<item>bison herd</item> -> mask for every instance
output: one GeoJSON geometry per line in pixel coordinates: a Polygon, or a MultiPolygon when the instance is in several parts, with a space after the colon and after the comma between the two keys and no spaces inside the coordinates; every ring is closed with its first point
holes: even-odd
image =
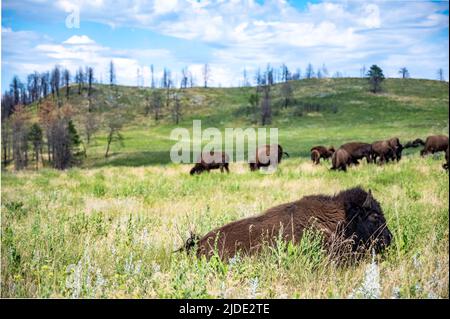
{"type": "MultiPolygon", "coordinates": [[[[333,196],[317,195],[307,196],[297,201],[276,206],[267,210],[260,215],[232,222],[211,231],[202,237],[192,234],[181,249],[189,252],[195,245],[197,257],[204,256],[209,259],[215,254],[224,261],[240,253],[251,255],[258,252],[266,245],[274,247],[279,239],[297,244],[306,229],[316,229],[322,234],[325,248],[329,250],[336,250],[336,243],[348,243],[344,246],[355,254],[368,251],[380,252],[391,243],[393,237],[387,226],[381,206],[369,190],[368,192],[359,187],[340,192],[333,196]]],[[[331,159],[332,165],[331,169],[346,171],[348,166],[358,165],[360,160],[365,159],[369,163],[377,163],[381,165],[390,161],[400,161],[404,148],[424,146],[420,153],[423,156],[430,153],[445,152],[445,162],[442,167],[448,170],[449,145],[447,136],[441,135],[428,136],[425,141],[418,139],[408,142],[403,146],[397,138],[368,143],[354,142],[343,144],[336,150],[332,147],[316,146],[311,148],[311,159],[314,164],[319,164],[321,159],[331,159]]],[[[264,146],[256,150],[255,157],[250,166],[251,171],[280,163],[283,155],[290,156],[277,144],[264,146]]],[[[217,152],[213,154],[203,152],[190,173],[195,174],[216,169],[228,171],[229,157],[225,153],[217,152]]]]}
{"type": "MultiPolygon", "coordinates": [[[[420,153],[423,156],[440,152],[446,152],[446,163],[442,164],[444,169],[448,169],[448,153],[449,141],[447,136],[443,135],[434,135],[429,137],[424,141],[419,138],[402,145],[397,137],[391,138],[387,140],[376,141],[372,143],[356,142],[346,143],[340,146],[337,150],[332,146],[328,148],[324,146],[315,146],[310,149],[312,163],[318,165],[321,159],[327,160],[331,158],[332,165],[331,170],[339,170],[346,171],[348,166],[355,165],[359,165],[360,160],[366,159],[367,163],[377,163],[381,165],[391,161],[400,161],[402,156],[402,151],[407,148],[417,147],[421,145],[424,146],[420,153]]],[[[255,152],[255,156],[249,165],[251,171],[256,171],[263,167],[274,166],[280,163],[284,155],[289,157],[288,153],[284,152],[282,146],[278,144],[260,146],[255,152]]],[[[209,171],[213,169],[220,169],[220,171],[229,173],[229,158],[228,154],[221,152],[204,152],[199,156],[195,165],[190,172],[191,175],[209,171]]]]}

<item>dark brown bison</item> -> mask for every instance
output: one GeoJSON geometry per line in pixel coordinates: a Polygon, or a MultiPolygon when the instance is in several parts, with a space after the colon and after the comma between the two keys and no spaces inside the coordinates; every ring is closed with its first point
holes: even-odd
{"type": "Polygon", "coordinates": [[[312,160],[314,164],[319,164],[321,158],[323,159],[327,159],[331,158],[335,150],[333,146],[327,148],[323,146],[316,146],[312,148],[311,149],[311,160],[312,160]]]}
{"type": "Polygon", "coordinates": [[[267,167],[271,165],[275,166],[280,163],[282,158],[283,154],[289,157],[288,153],[284,152],[282,146],[278,144],[273,144],[269,145],[264,145],[260,147],[256,150],[255,157],[252,162],[249,163],[250,169],[251,171],[255,171],[262,167],[267,167]]]}
{"type": "MultiPolygon", "coordinates": [[[[395,137],[388,140],[387,141],[390,147],[393,149],[394,153],[392,160],[400,161],[402,156],[402,152],[404,148],[404,147],[400,142],[399,138],[395,137]]],[[[392,158],[388,158],[389,161],[392,158]]]]}
{"type": "Polygon", "coordinates": [[[420,146],[421,145],[425,145],[425,143],[422,139],[418,138],[412,141],[407,142],[404,146],[404,148],[415,148],[420,146]]]}
{"type": "Polygon", "coordinates": [[[357,142],[351,142],[349,143],[343,144],[340,148],[346,150],[350,156],[352,164],[358,165],[360,159],[366,158],[367,162],[370,163],[372,162],[372,145],[367,143],[357,142]]]}
{"type": "Polygon", "coordinates": [[[329,248],[335,246],[336,242],[343,239],[351,243],[352,252],[361,252],[370,247],[374,249],[377,253],[390,244],[392,239],[392,235],[387,227],[383,212],[379,204],[370,193],[358,187],[341,192],[334,196],[317,195],[305,197],[297,201],[281,205],[268,209],[261,215],[232,222],[209,232],[197,242],[197,257],[205,256],[209,258],[217,253],[220,258],[225,260],[234,256],[238,252],[249,255],[256,253],[266,244],[272,246],[276,244],[277,239],[298,243],[305,229],[312,228],[320,231],[323,235],[325,247],[329,248]]]}
{"type": "Polygon", "coordinates": [[[392,159],[396,158],[396,149],[394,150],[390,145],[389,141],[377,141],[372,144],[372,160],[375,164],[379,156],[380,162],[378,163],[383,164],[392,159]]]}
{"type": "Polygon", "coordinates": [[[347,166],[351,164],[352,160],[349,154],[345,149],[340,148],[333,154],[332,159],[332,165],[331,169],[334,170],[341,170],[345,171],[347,170],[347,166]]]}
{"type": "Polygon", "coordinates": [[[445,161],[447,161],[443,164],[443,168],[446,170],[448,170],[448,166],[449,154],[449,148],[448,146],[445,154],[445,161]]]}
{"type": "Polygon", "coordinates": [[[432,136],[428,136],[425,142],[424,148],[421,152],[421,157],[430,153],[433,154],[437,152],[446,151],[449,145],[449,140],[447,136],[443,135],[434,135],[432,136]]]}
{"type": "Polygon", "coordinates": [[[225,169],[229,174],[229,157],[227,153],[221,152],[203,152],[197,159],[196,163],[190,171],[191,176],[195,174],[200,174],[205,171],[209,172],[212,169],[219,169],[223,173],[225,169]]]}

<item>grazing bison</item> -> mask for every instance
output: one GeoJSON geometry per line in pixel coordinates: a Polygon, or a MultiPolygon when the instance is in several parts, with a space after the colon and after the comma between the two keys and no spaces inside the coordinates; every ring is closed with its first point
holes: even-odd
{"type": "Polygon", "coordinates": [[[270,145],[264,145],[258,148],[256,151],[255,157],[253,162],[249,163],[250,169],[251,171],[255,171],[262,167],[267,167],[271,165],[276,165],[281,162],[283,154],[289,157],[289,154],[283,151],[282,146],[278,144],[272,144],[270,145]]]}
{"type": "Polygon", "coordinates": [[[259,252],[265,243],[273,247],[279,238],[286,241],[291,241],[295,244],[299,242],[305,229],[312,228],[321,232],[323,236],[325,247],[330,248],[334,246],[342,239],[350,243],[352,252],[363,252],[369,248],[373,248],[377,253],[390,244],[393,237],[387,227],[383,212],[379,204],[370,193],[358,187],[343,191],[334,196],[317,195],[305,197],[297,201],[281,205],[268,209],[261,215],[232,222],[209,232],[197,241],[197,256],[209,258],[216,252],[220,258],[226,260],[234,256],[238,252],[250,255],[259,252]]]}
{"type": "Polygon", "coordinates": [[[311,149],[311,160],[312,160],[314,164],[319,164],[321,158],[326,159],[327,159],[331,158],[335,151],[334,147],[332,146],[328,148],[327,148],[323,146],[316,146],[312,148],[311,149]]]}
{"type": "Polygon", "coordinates": [[[443,135],[435,135],[431,136],[428,136],[425,142],[424,148],[421,152],[421,157],[430,153],[433,154],[437,152],[446,151],[449,145],[449,140],[447,136],[443,135]]]}
{"type": "Polygon", "coordinates": [[[425,145],[425,143],[422,139],[418,138],[412,141],[407,142],[404,147],[405,148],[415,148],[420,146],[421,145],[425,145]]]}
{"type": "Polygon", "coordinates": [[[209,172],[212,169],[219,169],[223,174],[224,168],[229,174],[229,157],[227,153],[221,152],[203,152],[198,158],[196,163],[190,171],[191,176],[195,174],[200,174],[205,171],[209,172]]]}
{"type": "MultiPolygon", "coordinates": [[[[386,141],[388,142],[390,147],[392,148],[394,152],[394,156],[392,159],[397,161],[397,162],[401,160],[402,154],[404,147],[400,142],[399,138],[395,137],[388,140],[386,141]]],[[[388,161],[390,159],[389,157],[388,161]]]]}
{"type": "Polygon", "coordinates": [[[390,145],[389,141],[377,141],[372,144],[372,160],[375,164],[378,157],[380,158],[380,164],[383,164],[392,159],[396,158],[396,149],[392,148],[390,145]]]}
{"type": "Polygon", "coordinates": [[[350,156],[352,165],[353,164],[358,165],[360,159],[366,158],[367,162],[370,163],[372,162],[371,155],[372,157],[372,145],[367,143],[357,142],[351,142],[349,143],[343,144],[340,148],[346,150],[350,156]]]}
{"type": "Polygon", "coordinates": [[[333,154],[332,159],[332,170],[341,170],[345,171],[347,170],[347,166],[351,164],[352,162],[351,156],[349,154],[345,149],[340,148],[333,154]]]}

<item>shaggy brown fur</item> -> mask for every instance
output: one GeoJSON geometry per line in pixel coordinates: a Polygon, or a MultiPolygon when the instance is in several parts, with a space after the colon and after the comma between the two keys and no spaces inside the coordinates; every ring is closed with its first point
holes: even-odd
{"type": "Polygon", "coordinates": [[[333,154],[332,159],[332,165],[331,169],[334,170],[341,170],[345,171],[347,170],[347,166],[351,164],[352,160],[348,152],[344,149],[340,148],[333,154]]]}
{"type": "Polygon", "coordinates": [[[190,172],[191,175],[196,174],[200,174],[205,171],[209,172],[212,169],[219,169],[223,174],[224,168],[228,174],[229,172],[229,157],[227,153],[221,152],[204,152],[198,157],[196,163],[190,172]]]}
{"type": "Polygon", "coordinates": [[[383,164],[386,163],[389,159],[393,159],[396,158],[396,154],[394,150],[390,145],[389,141],[377,141],[372,144],[372,159],[375,164],[377,159],[379,156],[380,160],[379,164],[383,164]]]}
{"type": "MultiPolygon", "coordinates": [[[[404,148],[404,147],[400,142],[399,138],[395,137],[388,140],[386,141],[388,142],[390,147],[393,149],[394,153],[392,160],[400,161],[402,156],[402,152],[404,148]]],[[[388,158],[389,161],[392,158],[388,158]]]]}
{"type": "Polygon", "coordinates": [[[323,234],[326,248],[335,243],[338,235],[353,242],[351,247],[354,252],[363,251],[370,246],[378,252],[390,244],[392,236],[386,225],[386,221],[379,203],[373,198],[371,194],[358,187],[341,192],[334,196],[317,195],[305,197],[297,201],[281,205],[268,209],[261,215],[232,222],[208,233],[197,242],[197,257],[205,256],[209,258],[216,252],[221,259],[227,259],[233,257],[238,251],[245,254],[253,254],[258,252],[264,244],[274,246],[278,238],[295,243],[299,242],[305,229],[312,228],[318,230],[323,234]]]}
{"type": "Polygon", "coordinates": [[[320,152],[318,150],[314,149],[311,152],[311,159],[313,163],[314,164],[318,165],[320,162],[320,152]]]}
{"type": "Polygon", "coordinates": [[[278,144],[272,144],[270,145],[266,145],[262,146],[256,150],[254,162],[253,160],[249,165],[251,171],[255,171],[262,167],[267,167],[271,165],[276,166],[280,163],[282,158],[283,154],[289,157],[288,153],[284,152],[282,146],[278,144]]]}
{"type": "Polygon", "coordinates": [[[443,135],[434,135],[432,136],[428,136],[425,142],[424,148],[421,152],[421,157],[430,153],[433,154],[437,152],[446,151],[449,145],[449,140],[447,136],[443,135]]]}
{"type": "Polygon", "coordinates": [[[311,160],[312,160],[314,164],[319,164],[321,158],[323,159],[327,159],[331,158],[335,150],[333,146],[327,148],[323,146],[316,146],[312,148],[311,149],[311,160]]]}
{"type": "Polygon", "coordinates": [[[352,164],[358,165],[360,159],[366,158],[367,162],[370,163],[372,162],[371,156],[372,154],[372,148],[371,144],[359,142],[352,142],[344,144],[339,148],[345,149],[348,153],[350,155],[352,164]]]}

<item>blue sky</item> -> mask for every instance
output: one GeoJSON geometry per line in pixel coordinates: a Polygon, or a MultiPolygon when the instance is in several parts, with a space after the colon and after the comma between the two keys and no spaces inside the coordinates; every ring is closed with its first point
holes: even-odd
{"type": "Polygon", "coordinates": [[[154,64],[157,77],[165,66],[171,69],[173,77],[178,81],[181,69],[185,67],[201,82],[201,64],[209,63],[211,71],[211,86],[234,86],[242,83],[242,71],[245,67],[250,74],[259,68],[264,68],[269,63],[276,67],[285,62],[291,70],[304,70],[309,62],[317,69],[325,64],[331,75],[338,71],[347,76],[359,76],[361,67],[379,64],[389,77],[399,77],[398,69],[406,65],[412,77],[435,79],[438,68],[443,68],[448,79],[448,59],[449,1],[385,0],[363,1],[291,1],[277,0],[265,1],[243,0],[223,1],[167,0],[112,1],[108,0],[2,0],[2,91],[8,88],[11,78],[17,73],[24,81],[28,72],[49,70],[56,63],[74,72],[80,66],[94,66],[97,80],[106,80],[109,60],[113,60],[117,70],[117,81],[121,84],[136,85],[138,72],[144,85],[150,85],[150,65],[154,64]],[[79,28],[66,23],[68,16],[72,16],[79,12],[79,28]]]}

